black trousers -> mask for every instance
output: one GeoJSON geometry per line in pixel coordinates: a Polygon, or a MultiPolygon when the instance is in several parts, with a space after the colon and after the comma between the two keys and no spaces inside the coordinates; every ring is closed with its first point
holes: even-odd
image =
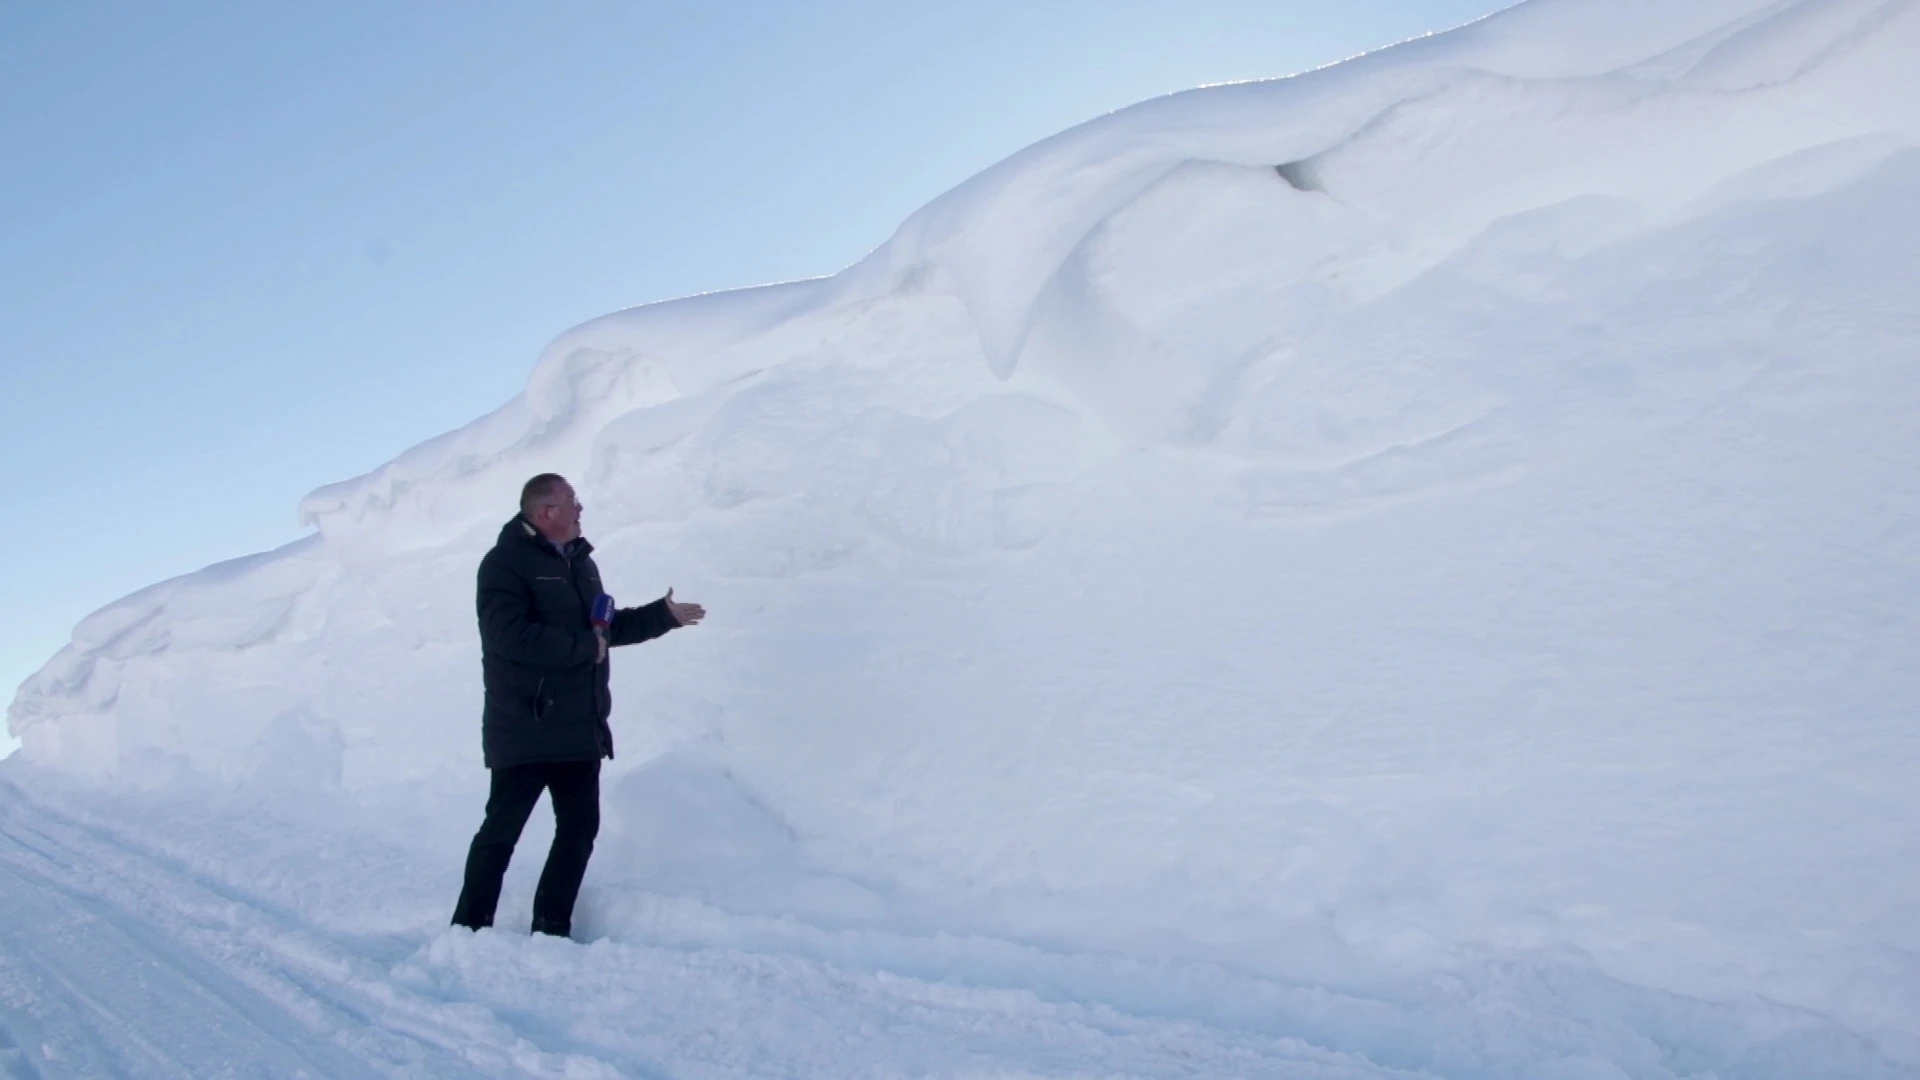
{"type": "Polygon", "coordinates": [[[532,928],[534,932],[570,936],[572,912],[599,827],[599,760],[531,764],[494,769],[483,823],[470,845],[462,890],[451,923],[476,929],[492,925],[506,870],[522,830],[543,790],[549,792],[555,819],[555,834],[534,896],[532,928]]]}

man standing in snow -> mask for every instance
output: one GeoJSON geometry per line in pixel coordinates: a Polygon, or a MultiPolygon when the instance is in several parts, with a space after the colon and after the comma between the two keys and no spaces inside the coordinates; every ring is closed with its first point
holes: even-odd
{"type": "Polygon", "coordinates": [[[605,627],[594,624],[594,605],[603,592],[591,545],[580,535],[581,506],[566,479],[543,473],[524,484],[518,514],[504,526],[479,568],[477,602],[485,691],[483,751],[492,782],[483,822],[470,846],[462,891],[451,922],[476,930],[492,924],[504,876],[518,838],[543,789],[550,794],[556,832],[534,896],[532,931],[570,937],[572,911],[599,827],[599,760],[613,757],[608,647],[643,642],[700,621],[705,613],[701,605],[675,602],[671,594],[644,607],[615,610],[605,627]]]}

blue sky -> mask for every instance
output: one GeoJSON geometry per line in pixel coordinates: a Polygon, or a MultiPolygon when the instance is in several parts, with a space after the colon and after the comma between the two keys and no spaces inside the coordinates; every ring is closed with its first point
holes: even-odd
{"type": "Polygon", "coordinates": [[[654,299],[835,272],[877,245],[916,207],[1022,146],[1108,110],[1203,83],[1284,75],[1486,14],[1505,0],[1240,0],[749,4],[389,2],[139,4],[20,0],[0,8],[0,336],[0,499],[11,509],[0,537],[0,683],[6,695],[56,651],[85,614],[145,584],[299,537],[293,506],[313,487],[356,475],[511,398],[546,340],[589,317],[654,299]]]}

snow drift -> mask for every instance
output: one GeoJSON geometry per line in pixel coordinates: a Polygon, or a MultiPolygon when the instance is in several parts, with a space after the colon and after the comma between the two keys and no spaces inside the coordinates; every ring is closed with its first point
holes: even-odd
{"type": "MultiPolygon", "coordinates": [[[[301,503],[313,538],[157,585],[90,616],[10,707],[25,766],[127,791],[262,791],[290,811],[323,805],[399,842],[456,846],[478,818],[480,694],[471,574],[527,475],[553,469],[576,481],[609,586],[627,603],[675,589],[711,609],[709,624],[619,655],[606,830],[581,922],[616,939],[637,896],[676,892],[843,925],[921,926],[1226,963],[1311,984],[1372,985],[1499,961],[1711,1002],[1774,1001],[1721,1043],[1700,1024],[1646,1039],[1698,1048],[1727,1075],[1865,1074],[1920,1064],[1920,727],[1920,425],[1920,218],[1920,7],[1906,0],[1535,0],[1475,24],[1285,80],[1205,88],[1139,104],[1034,145],[928,205],[863,262],[834,277],[633,308],[563,333],[501,410],[301,503]]],[[[1405,1068],[1586,1060],[1544,1044],[1443,1053],[1444,1035],[1399,1034],[1405,1068]]],[[[1675,1060],[1612,1048],[1588,1052],[1633,1075],[1683,1074],[1675,1060]]],[[[1349,1047],[1381,1044],[1329,1022],[1319,1036],[1349,1047]]],[[[1553,1008],[1582,1015],[1599,999],[1569,990],[1553,1008]]]]}

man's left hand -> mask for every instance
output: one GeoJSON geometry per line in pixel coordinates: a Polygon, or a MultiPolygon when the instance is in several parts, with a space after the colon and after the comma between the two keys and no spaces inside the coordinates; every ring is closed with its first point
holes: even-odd
{"type": "Polygon", "coordinates": [[[679,626],[690,626],[699,623],[706,615],[705,609],[697,603],[682,603],[674,601],[672,588],[670,588],[664,599],[670,614],[679,626]]]}

